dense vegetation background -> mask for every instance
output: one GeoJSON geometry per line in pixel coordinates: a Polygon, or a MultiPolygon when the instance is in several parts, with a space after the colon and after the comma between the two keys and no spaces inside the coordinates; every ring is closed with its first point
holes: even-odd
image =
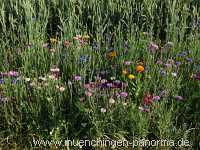
{"type": "MultiPolygon", "coordinates": [[[[200,116],[200,93],[199,78],[192,80],[190,76],[195,75],[199,77],[200,69],[200,1],[196,0],[88,0],[81,1],[74,0],[0,0],[0,7],[0,96],[0,149],[27,149],[34,148],[33,139],[58,139],[63,140],[67,138],[72,139],[86,139],[103,138],[132,140],[133,137],[151,139],[158,139],[167,138],[176,140],[184,138],[192,142],[193,147],[180,148],[199,150],[200,146],[200,116]],[[104,71],[102,77],[107,79],[113,76],[122,81],[128,83],[128,100],[121,99],[128,103],[127,107],[121,104],[121,100],[111,107],[104,104],[112,95],[114,91],[108,91],[98,99],[97,97],[84,97],[84,103],[80,102],[81,94],[85,92],[82,85],[94,81],[94,76],[100,71],[104,71]],[[176,56],[184,51],[184,56],[189,63],[183,61],[177,81],[169,77],[162,79],[155,73],[160,71],[155,62],[160,59],[165,62],[172,58],[175,62],[185,60],[176,56]],[[161,99],[158,104],[153,105],[150,113],[139,112],[138,108],[142,102],[145,91],[157,94],[161,88],[167,89],[170,95],[161,99]],[[136,74],[136,80],[132,81],[121,75],[122,63],[125,59],[132,62],[141,61],[146,65],[144,74],[136,74]],[[153,55],[148,53],[148,45],[151,41],[155,42],[160,49],[171,43],[172,48],[161,57],[159,52],[153,55]],[[51,81],[45,78],[51,73],[55,74],[55,67],[59,68],[59,79],[51,81]],[[85,35],[87,40],[83,41],[83,48],[72,38],[77,35],[85,35]],[[178,103],[173,97],[178,94],[185,99],[178,103]],[[75,74],[81,76],[81,81],[76,82],[72,79],[75,74]],[[114,53],[114,60],[104,56],[111,51],[114,53]],[[103,113],[99,110],[99,106],[106,106],[107,113],[103,113]],[[5,76],[9,71],[15,71],[16,75],[5,76]],[[64,93],[57,90],[56,86],[64,87],[64,93]],[[111,72],[113,65],[120,65],[111,72]],[[86,62],[86,64],[77,63],[77,61],[86,62]],[[125,49],[129,54],[125,55],[125,49]],[[73,46],[68,46],[71,42],[73,46]]],[[[134,67],[130,67],[133,73],[134,67]]],[[[151,149],[155,147],[145,147],[151,149]]]]}

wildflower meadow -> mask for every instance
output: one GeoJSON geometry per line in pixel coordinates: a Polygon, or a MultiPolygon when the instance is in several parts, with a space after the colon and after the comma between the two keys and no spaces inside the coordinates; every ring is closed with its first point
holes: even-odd
{"type": "Polygon", "coordinates": [[[59,0],[0,0],[0,150],[30,150],[34,149],[67,150],[108,150],[112,149],[121,150],[200,150],[200,0],[194,0],[59,0]]]}

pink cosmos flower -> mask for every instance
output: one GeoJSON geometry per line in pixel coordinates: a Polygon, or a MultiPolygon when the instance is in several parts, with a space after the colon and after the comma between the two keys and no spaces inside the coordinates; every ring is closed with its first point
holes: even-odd
{"type": "Polygon", "coordinates": [[[53,68],[49,70],[53,73],[59,73],[60,71],[60,69],[58,68],[53,68]]]}
{"type": "Polygon", "coordinates": [[[84,84],[84,88],[86,89],[90,89],[91,88],[90,84],[84,84]]]}
{"type": "Polygon", "coordinates": [[[13,77],[17,77],[19,75],[18,72],[14,71],[9,71],[8,74],[8,76],[13,77]]]}
{"type": "Polygon", "coordinates": [[[72,37],[76,40],[81,40],[82,39],[81,35],[77,35],[74,37],[72,37]]]}
{"type": "Polygon", "coordinates": [[[125,98],[126,96],[127,98],[128,94],[127,92],[122,92],[121,91],[120,96],[125,98]]]}
{"type": "Polygon", "coordinates": [[[56,50],[54,48],[50,48],[49,51],[49,53],[55,53],[56,50]]]}
{"type": "Polygon", "coordinates": [[[130,66],[131,62],[130,61],[126,61],[124,63],[126,66],[130,66]]]}
{"type": "Polygon", "coordinates": [[[64,40],[64,43],[63,43],[65,47],[69,46],[70,44],[71,43],[67,40],[64,40]]]}
{"type": "Polygon", "coordinates": [[[160,96],[153,96],[153,100],[160,100],[160,96]]]}
{"type": "Polygon", "coordinates": [[[58,68],[54,68],[50,69],[50,71],[55,78],[58,78],[60,73],[60,69],[58,68]]]}
{"type": "Polygon", "coordinates": [[[88,97],[91,97],[92,95],[93,94],[89,91],[85,91],[85,95],[88,97]]]}
{"type": "Polygon", "coordinates": [[[45,43],[41,46],[44,48],[48,48],[49,43],[48,45],[48,43],[45,43]]]}

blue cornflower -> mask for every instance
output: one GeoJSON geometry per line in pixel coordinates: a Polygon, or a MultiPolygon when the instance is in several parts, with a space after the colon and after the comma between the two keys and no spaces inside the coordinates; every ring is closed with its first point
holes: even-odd
{"type": "Polygon", "coordinates": [[[89,57],[84,55],[80,56],[80,62],[82,63],[86,63],[89,59],[89,57]]]}
{"type": "Polygon", "coordinates": [[[164,70],[163,69],[160,73],[160,75],[164,77],[165,75],[166,77],[166,71],[164,70]]]}
{"type": "Polygon", "coordinates": [[[92,45],[92,48],[97,51],[100,50],[100,46],[98,45],[96,41],[94,41],[92,45]]]}
{"type": "Polygon", "coordinates": [[[0,79],[0,84],[4,84],[6,82],[2,79],[0,79]]]}
{"type": "Polygon", "coordinates": [[[11,81],[12,84],[16,84],[17,82],[17,80],[15,79],[11,81]]]}
{"type": "Polygon", "coordinates": [[[180,66],[181,64],[181,62],[175,62],[176,66],[180,66]]]}
{"type": "Polygon", "coordinates": [[[185,58],[188,63],[192,63],[193,60],[190,58],[185,58]]]}

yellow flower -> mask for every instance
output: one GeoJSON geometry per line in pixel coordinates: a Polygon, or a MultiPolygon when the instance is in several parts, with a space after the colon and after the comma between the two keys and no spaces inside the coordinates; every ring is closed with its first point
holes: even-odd
{"type": "Polygon", "coordinates": [[[128,73],[127,69],[123,69],[125,70],[122,70],[122,74],[125,75],[129,74],[128,73]]]}
{"type": "Polygon", "coordinates": [[[109,51],[108,56],[111,60],[112,59],[118,56],[117,55],[117,54],[115,50],[114,50],[110,52],[109,51]]]}
{"type": "Polygon", "coordinates": [[[192,72],[190,75],[190,79],[191,79],[195,76],[194,75],[192,72]]]}
{"type": "Polygon", "coordinates": [[[132,80],[136,78],[135,77],[133,74],[129,74],[128,77],[131,81],[132,80]]]}
{"type": "Polygon", "coordinates": [[[88,40],[89,38],[90,40],[90,36],[88,35],[84,35],[83,38],[84,39],[88,40]]]}
{"type": "Polygon", "coordinates": [[[144,60],[143,59],[139,59],[136,61],[137,65],[144,65],[144,60]]]}
{"type": "Polygon", "coordinates": [[[53,44],[57,42],[57,39],[55,38],[50,38],[50,43],[53,44]]]}

